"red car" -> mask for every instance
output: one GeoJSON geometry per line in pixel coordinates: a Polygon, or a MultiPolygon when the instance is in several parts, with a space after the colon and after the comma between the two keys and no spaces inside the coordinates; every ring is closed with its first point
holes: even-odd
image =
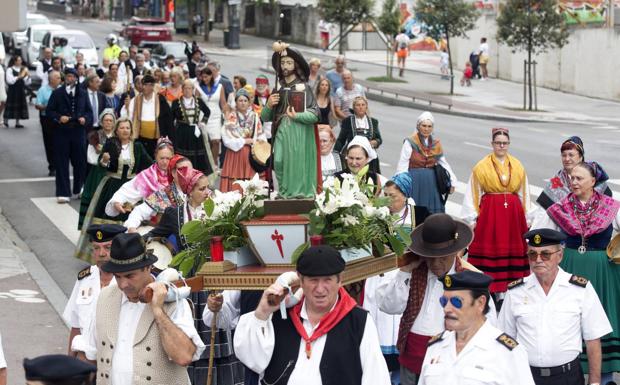
{"type": "Polygon", "coordinates": [[[159,18],[146,18],[132,17],[128,23],[124,23],[124,27],[120,34],[123,37],[128,40],[131,44],[138,45],[143,41],[172,41],[172,32],[170,28],[168,28],[165,19],[159,18]]]}

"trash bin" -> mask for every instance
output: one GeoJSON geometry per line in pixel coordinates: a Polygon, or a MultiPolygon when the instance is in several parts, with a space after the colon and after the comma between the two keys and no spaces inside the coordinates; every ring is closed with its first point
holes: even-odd
{"type": "Polygon", "coordinates": [[[121,6],[114,6],[112,10],[112,20],[115,21],[122,21],[123,19],[123,7],[121,6]]]}
{"type": "Polygon", "coordinates": [[[228,48],[230,43],[230,33],[228,29],[226,29],[223,31],[223,35],[224,45],[227,49],[228,48]]]}

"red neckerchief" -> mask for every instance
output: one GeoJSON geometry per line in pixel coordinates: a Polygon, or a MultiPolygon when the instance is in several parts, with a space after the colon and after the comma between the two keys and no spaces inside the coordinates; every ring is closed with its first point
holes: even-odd
{"type": "Polygon", "coordinates": [[[301,309],[304,302],[304,298],[288,312],[297,332],[305,342],[305,349],[308,360],[311,356],[311,343],[326,334],[340,322],[357,304],[353,298],[349,295],[342,286],[339,290],[339,299],[334,308],[321,319],[318,328],[314,330],[312,336],[308,337],[300,316],[301,309]]]}

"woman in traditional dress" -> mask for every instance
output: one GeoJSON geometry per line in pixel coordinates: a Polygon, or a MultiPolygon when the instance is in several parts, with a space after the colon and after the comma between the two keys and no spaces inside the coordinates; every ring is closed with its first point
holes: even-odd
{"type": "MultiPolygon", "coordinates": [[[[536,201],[542,208],[546,210],[553,204],[562,201],[571,192],[570,187],[570,173],[576,165],[584,161],[584,146],[582,140],[577,136],[573,136],[563,142],[560,149],[563,168],[553,177],[547,183],[543,191],[539,196],[536,201]]],[[[606,180],[598,180],[594,188],[600,193],[610,196],[612,196],[612,192],[608,186],[606,180]]]]}
{"type": "Polygon", "coordinates": [[[170,83],[164,88],[159,93],[164,96],[169,104],[172,105],[174,101],[178,100],[182,96],[183,92],[183,84],[184,80],[182,68],[178,67],[174,67],[169,73],[170,83]]]}
{"type": "Polygon", "coordinates": [[[332,118],[335,116],[334,111],[334,106],[332,102],[331,95],[331,84],[326,77],[320,77],[320,78],[314,91],[316,96],[317,105],[319,110],[319,120],[316,124],[321,124],[328,125],[331,127],[335,126],[332,123],[332,118]]]}
{"type": "MultiPolygon", "coordinates": [[[[360,135],[366,137],[375,151],[381,145],[382,140],[377,119],[370,117],[368,111],[368,100],[363,96],[358,96],[353,99],[352,104],[354,113],[341,121],[341,127],[339,135],[335,145],[335,151],[341,152],[355,136],[360,135]]],[[[378,157],[370,162],[369,166],[370,170],[376,173],[380,173],[379,159],[378,157]]]]}
{"type": "Polygon", "coordinates": [[[435,166],[440,165],[449,173],[451,186],[450,193],[454,191],[457,180],[456,176],[447,161],[440,141],[433,136],[434,128],[434,116],[426,110],[417,118],[417,131],[404,141],[401,151],[396,173],[409,171],[414,182],[411,194],[417,205],[426,207],[432,213],[445,213],[445,205],[438,187],[435,166]]]}
{"type": "Polygon", "coordinates": [[[128,218],[126,213],[113,217],[106,215],[105,208],[107,203],[118,189],[127,181],[134,178],[136,174],[152,165],[153,161],[141,143],[132,141],[132,126],[131,121],[125,118],[117,119],[114,137],[107,140],[101,151],[99,165],[106,169],[107,173],[101,180],[93,195],[83,222],[82,229],[75,256],[86,260],[90,258],[88,238],[85,231],[90,224],[113,223],[121,223],[128,218]]]}
{"type": "Polygon", "coordinates": [[[126,182],[118,189],[107,203],[105,209],[106,215],[112,217],[131,212],[135,205],[155,192],[167,187],[170,183],[168,166],[170,161],[174,155],[174,147],[171,141],[166,137],[162,137],[157,140],[155,151],[155,163],[146,169],[137,174],[136,177],[126,182]]]}
{"type": "Polygon", "coordinates": [[[6,72],[6,83],[8,86],[6,104],[3,115],[4,123],[8,128],[8,122],[11,118],[16,120],[15,128],[25,128],[19,121],[29,118],[27,98],[26,97],[26,88],[31,81],[27,67],[23,66],[21,56],[13,56],[10,60],[6,72]]]}
{"type": "MultiPolygon", "coordinates": [[[[368,140],[365,136],[355,136],[348,145],[346,155],[346,161],[347,165],[346,170],[341,171],[334,174],[335,177],[342,181],[343,179],[342,174],[350,174],[357,176],[367,164],[378,156],[368,140]]],[[[361,178],[360,183],[366,185],[368,184],[376,186],[374,189],[374,194],[378,195],[381,191],[382,186],[387,182],[387,178],[375,172],[368,170],[365,175],[361,178]]]]}
{"type": "MultiPolygon", "coordinates": [[[[144,236],[147,239],[153,237],[161,237],[169,239],[173,245],[177,246],[177,252],[186,249],[187,245],[180,233],[182,226],[189,221],[203,218],[205,214],[202,203],[211,195],[208,178],[201,172],[194,169],[184,167],[177,170],[177,176],[181,189],[187,197],[186,202],[176,207],[170,207],[165,210],[157,226],[144,236]]],[[[224,385],[233,385],[242,383],[244,373],[242,364],[234,357],[231,332],[227,329],[217,329],[215,337],[216,348],[214,357],[215,361],[214,366],[217,373],[217,384],[224,385]]],[[[198,331],[204,343],[210,343],[211,331],[201,318],[209,294],[206,290],[190,294],[190,298],[196,306],[195,317],[198,331]]],[[[206,373],[209,361],[207,356],[191,363],[191,368],[196,372],[200,369],[206,373]]],[[[187,277],[195,276],[197,266],[193,267],[187,277]]]]}
{"type": "Polygon", "coordinates": [[[475,227],[473,243],[469,246],[469,262],[493,278],[490,288],[490,293],[501,293],[494,296],[497,301],[501,301],[509,283],[530,274],[530,267],[526,256],[527,246],[522,234],[528,230],[527,212],[532,217],[533,209],[530,200],[527,175],[520,161],[508,153],[510,138],[508,128],[493,128],[492,133],[493,152],[478,162],[473,169],[464,198],[461,216],[468,224],[475,227]]]}
{"type": "Polygon", "coordinates": [[[240,186],[233,184],[237,180],[247,180],[252,178],[256,172],[250,163],[250,159],[252,146],[255,141],[266,141],[266,137],[262,131],[262,125],[259,117],[251,107],[250,95],[243,87],[237,91],[235,100],[236,106],[235,111],[229,113],[223,126],[221,136],[224,144],[228,150],[225,152],[225,156],[220,178],[220,191],[225,192],[233,190],[241,190],[240,186]]]}
{"type": "MultiPolygon", "coordinates": [[[[253,108],[259,117],[261,116],[262,110],[266,105],[269,97],[271,93],[269,86],[269,81],[266,75],[261,74],[256,77],[255,90],[253,100],[253,108]]],[[[272,122],[263,122],[263,131],[266,137],[270,142],[271,136],[271,132],[272,122]]]]}
{"type": "Polygon", "coordinates": [[[194,82],[191,80],[185,80],[182,88],[183,92],[181,97],[174,101],[172,105],[173,124],[175,132],[173,140],[175,147],[177,153],[190,159],[195,169],[202,171],[205,175],[209,176],[213,174],[214,170],[214,164],[205,127],[210,115],[210,110],[202,100],[194,96],[194,82]]]}
{"type": "Polygon", "coordinates": [[[318,124],[321,161],[321,167],[323,182],[324,182],[338,172],[343,170],[342,160],[339,153],[333,150],[336,138],[332,130],[329,125],[318,124]]]}
{"type": "Polygon", "coordinates": [[[116,121],[116,116],[114,111],[110,108],[106,108],[101,113],[99,117],[100,126],[99,130],[92,132],[88,138],[89,143],[87,150],[87,163],[91,166],[85,182],[81,197],[78,227],[81,231],[83,222],[94,193],[100,182],[106,174],[106,169],[99,165],[99,158],[102,152],[103,147],[108,140],[114,136],[114,132],[116,121]]]}
{"type": "Polygon", "coordinates": [[[220,82],[215,83],[213,74],[210,68],[206,67],[200,71],[200,80],[196,89],[199,96],[209,109],[210,113],[206,125],[206,129],[212,155],[215,162],[219,159],[221,139],[222,115],[228,112],[228,105],[226,102],[224,87],[220,82]]]}
{"type": "MultiPolygon", "coordinates": [[[[572,168],[570,174],[570,193],[560,201],[553,204],[547,209],[548,219],[539,224],[539,228],[550,228],[561,231],[568,236],[560,267],[566,271],[586,278],[591,282],[599,297],[613,328],[613,332],[601,338],[602,352],[601,385],[611,381],[613,372],[620,372],[620,357],[617,353],[620,349],[620,265],[609,262],[606,250],[614,231],[620,231],[620,202],[598,191],[595,186],[608,178],[606,174],[595,162],[581,162],[572,168]]],[[[588,370],[587,355],[583,352],[580,358],[585,374],[588,370]]]]}
{"type": "Polygon", "coordinates": [[[190,161],[185,157],[175,154],[168,164],[168,176],[169,184],[161,189],[153,193],[144,199],[143,203],[137,206],[130,212],[129,216],[124,225],[128,230],[128,232],[136,232],[138,227],[144,222],[150,221],[151,224],[155,226],[159,221],[165,210],[169,207],[177,207],[185,202],[186,197],[181,188],[178,177],[178,170],[182,168],[187,168],[192,169],[193,167],[190,161]]]}

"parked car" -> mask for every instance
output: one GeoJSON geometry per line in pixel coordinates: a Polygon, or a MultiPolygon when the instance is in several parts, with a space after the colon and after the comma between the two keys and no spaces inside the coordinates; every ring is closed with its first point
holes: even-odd
{"type": "Polygon", "coordinates": [[[178,65],[182,61],[187,61],[187,57],[185,53],[185,43],[176,41],[164,41],[160,42],[156,42],[152,43],[150,42],[141,44],[140,47],[145,48],[149,48],[151,51],[151,56],[159,68],[165,66],[165,60],[168,55],[172,55],[175,57],[175,61],[178,65]]]}
{"type": "Polygon", "coordinates": [[[22,58],[26,64],[31,65],[37,60],[39,59],[41,43],[46,33],[52,31],[57,31],[66,29],[63,25],[55,24],[41,24],[39,25],[34,25],[28,28],[26,33],[27,37],[27,41],[22,52],[22,58]]]}
{"type": "Polygon", "coordinates": [[[85,63],[91,66],[97,67],[99,64],[99,60],[97,51],[98,47],[97,47],[88,33],[80,30],[65,30],[60,30],[47,32],[43,38],[42,42],[39,49],[39,57],[42,57],[43,51],[47,46],[53,48],[53,39],[57,37],[66,38],[68,41],[68,45],[73,48],[74,53],[81,52],[84,56],[85,63]]]}
{"type": "Polygon", "coordinates": [[[121,32],[120,35],[128,40],[131,44],[138,45],[143,41],[172,41],[172,34],[171,30],[167,25],[166,20],[161,18],[146,18],[132,17],[128,23],[123,23],[124,27],[121,32]]]}
{"type": "Polygon", "coordinates": [[[11,33],[9,41],[9,51],[15,54],[21,54],[21,51],[24,47],[27,42],[27,28],[35,25],[44,24],[50,24],[50,20],[45,16],[41,14],[31,13],[27,13],[26,18],[26,23],[27,27],[25,30],[11,33]]]}

